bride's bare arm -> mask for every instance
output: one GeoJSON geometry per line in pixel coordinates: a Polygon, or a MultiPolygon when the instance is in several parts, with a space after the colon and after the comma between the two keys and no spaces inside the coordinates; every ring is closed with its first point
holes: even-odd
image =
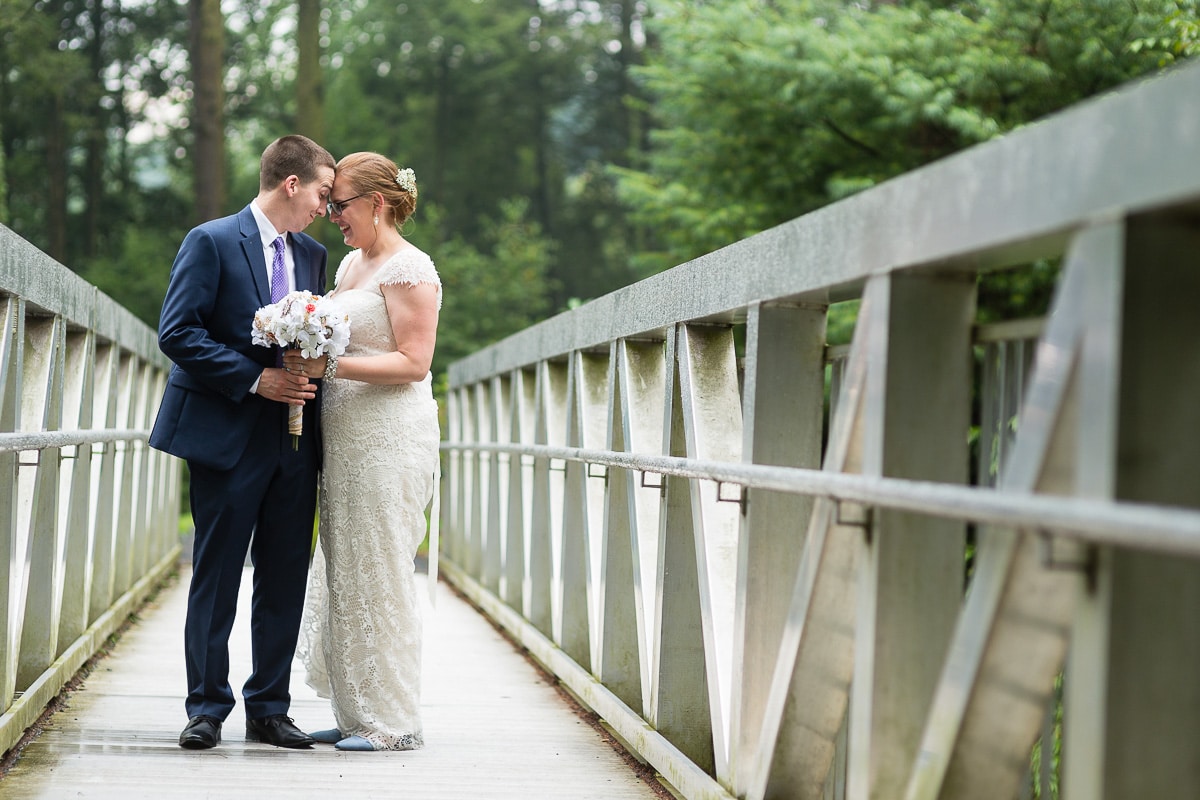
{"type": "Polygon", "coordinates": [[[376,384],[404,384],[423,380],[430,370],[435,346],[438,317],[438,288],[430,283],[412,284],[386,284],[381,287],[396,344],[396,352],[375,356],[343,357],[338,360],[336,377],[376,384]]]}

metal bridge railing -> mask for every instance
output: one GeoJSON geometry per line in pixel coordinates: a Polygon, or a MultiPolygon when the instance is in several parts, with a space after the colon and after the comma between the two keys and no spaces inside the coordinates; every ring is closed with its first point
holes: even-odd
{"type": "Polygon", "coordinates": [[[504,626],[686,798],[1016,798],[1030,795],[1092,798],[1200,796],[1194,765],[1200,758],[1200,629],[1193,616],[1200,599],[1200,344],[1193,299],[1200,295],[1200,103],[1200,66],[1190,66],[1105,96],[658,275],[522,331],[451,366],[442,507],[442,572],[504,626]],[[1059,266],[1056,294],[1044,318],[981,324],[975,307],[979,280],[1047,258],[1059,266]],[[852,343],[830,347],[824,335],[830,307],[859,300],[852,343]]]}
{"type": "Polygon", "coordinates": [[[169,365],[157,348],[155,332],[96,289],[0,225],[0,479],[0,753],[14,745],[62,687],[175,565],[180,551],[178,525],[181,463],[146,446],[169,365]]]}

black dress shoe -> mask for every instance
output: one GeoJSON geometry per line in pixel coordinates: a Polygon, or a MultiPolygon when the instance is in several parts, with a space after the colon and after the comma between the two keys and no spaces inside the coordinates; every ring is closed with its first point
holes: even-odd
{"type": "Polygon", "coordinates": [[[206,715],[198,715],[190,718],[188,723],[180,734],[179,741],[180,746],[187,749],[207,749],[215,747],[221,740],[222,720],[206,715]]]}
{"type": "Polygon", "coordinates": [[[282,714],[267,717],[262,719],[252,720],[248,719],[246,725],[246,741],[267,743],[278,747],[293,748],[309,748],[316,741],[295,726],[292,719],[282,714]]]}

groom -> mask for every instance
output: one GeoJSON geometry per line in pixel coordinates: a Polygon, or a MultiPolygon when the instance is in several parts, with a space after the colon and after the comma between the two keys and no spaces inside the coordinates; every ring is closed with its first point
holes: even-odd
{"type": "Polygon", "coordinates": [[[334,178],[335,159],[323,148],[303,136],[276,139],[261,155],[259,195],[238,214],[204,223],[187,234],[174,261],[159,323],[159,347],[173,362],[149,445],[186,460],[190,474],[190,497],[195,533],[185,632],[188,722],[179,738],[180,747],[205,750],[220,743],[222,724],[236,704],[229,682],[228,646],[247,549],[254,564],[251,616],[253,671],[242,688],[247,741],[260,741],[282,747],[307,748],[314,742],[288,718],[290,669],[301,619],[313,529],[320,436],[315,384],[277,367],[276,351],[251,344],[252,320],[256,310],[292,290],[325,291],[327,250],[301,231],[324,212],[334,178]],[[286,425],[288,405],[304,405],[304,431],[296,451],[286,425]]]}

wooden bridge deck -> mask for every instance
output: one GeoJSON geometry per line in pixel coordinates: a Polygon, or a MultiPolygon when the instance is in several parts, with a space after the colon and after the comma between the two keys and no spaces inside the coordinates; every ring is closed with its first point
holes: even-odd
{"type": "MultiPolygon", "coordinates": [[[[355,798],[400,797],[428,800],[444,798],[650,798],[666,796],[661,786],[641,778],[624,755],[483,617],[444,584],[439,585],[435,608],[426,608],[422,710],[425,728],[426,749],[408,752],[343,753],[326,744],[309,751],[293,751],[244,742],[241,706],[228,718],[219,748],[199,752],[180,749],[176,740],[184,722],[182,636],[188,572],[185,564],[179,577],[164,588],[70,697],[65,708],[52,716],[0,782],[0,800],[43,798],[355,798]]],[[[292,717],[306,731],[332,727],[329,705],[307,687],[299,669],[294,672],[292,717]]],[[[233,633],[231,683],[238,688],[250,670],[247,604],[249,570],[241,594],[243,605],[233,633]]]]}

